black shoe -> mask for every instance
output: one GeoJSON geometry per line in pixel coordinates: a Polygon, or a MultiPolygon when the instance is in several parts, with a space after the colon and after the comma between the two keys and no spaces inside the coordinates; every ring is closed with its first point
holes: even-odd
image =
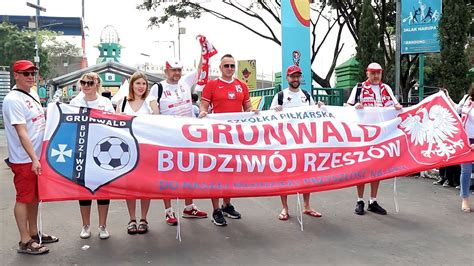
{"type": "Polygon", "coordinates": [[[367,210],[381,215],[386,215],[387,213],[388,212],[384,209],[379,205],[378,205],[377,201],[375,201],[372,203],[369,202],[367,210]]]}
{"type": "Polygon", "coordinates": [[[234,206],[230,204],[225,207],[224,208],[223,204],[221,208],[225,216],[230,218],[233,219],[239,219],[241,218],[241,214],[235,210],[234,206]]]}
{"type": "Polygon", "coordinates": [[[362,201],[357,201],[356,205],[355,214],[362,215],[366,214],[365,213],[364,208],[364,202],[362,201]]]}
{"type": "Polygon", "coordinates": [[[215,209],[213,212],[212,217],[212,221],[215,225],[220,226],[226,226],[227,224],[222,211],[221,209],[215,209]]]}
{"type": "Polygon", "coordinates": [[[444,183],[447,179],[440,178],[439,180],[433,182],[434,185],[443,185],[444,183]]]}

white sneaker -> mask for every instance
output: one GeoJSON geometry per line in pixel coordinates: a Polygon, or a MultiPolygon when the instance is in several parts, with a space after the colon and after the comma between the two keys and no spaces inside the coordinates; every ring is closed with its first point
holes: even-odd
{"type": "Polygon", "coordinates": [[[99,238],[102,239],[108,239],[110,235],[109,235],[108,231],[107,231],[105,226],[99,226],[99,238]]]}
{"type": "Polygon", "coordinates": [[[81,240],[82,239],[86,239],[90,237],[91,236],[91,232],[90,225],[83,225],[80,235],[81,240]]]}

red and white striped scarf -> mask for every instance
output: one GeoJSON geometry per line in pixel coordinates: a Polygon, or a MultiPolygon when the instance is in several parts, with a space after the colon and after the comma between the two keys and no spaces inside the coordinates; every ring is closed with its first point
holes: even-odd
{"type": "MultiPolygon", "coordinates": [[[[371,86],[371,84],[369,80],[368,80],[362,83],[362,89],[360,99],[361,104],[365,106],[377,106],[376,96],[371,86]]],[[[380,82],[379,86],[380,90],[380,94],[383,107],[392,106],[396,105],[385,86],[384,83],[380,82]]]]}

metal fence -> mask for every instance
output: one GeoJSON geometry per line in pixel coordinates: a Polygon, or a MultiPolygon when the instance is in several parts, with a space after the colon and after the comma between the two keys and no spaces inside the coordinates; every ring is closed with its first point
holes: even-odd
{"type": "MultiPolygon", "coordinates": [[[[6,95],[10,90],[10,71],[0,70],[0,110],[2,110],[3,106],[3,102],[6,95]]],[[[2,129],[4,125],[3,120],[3,114],[4,113],[0,114],[0,126],[2,129]]]]}
{"type": "MultiPolygon", "coordinates": [[[[341,106],[343,105],[344,89],[338,88],[313,88],[312,94],[313,98],[316,102],[321,101],[328,105],[341,106]]],[[[262,110],[268,110],[274,97],[281,89],[280,85],[276,85],[278,86],[273,87],[255,90],[250,91],[250,97],[256,97],[261,96],[264,103],[262,110]]]]}

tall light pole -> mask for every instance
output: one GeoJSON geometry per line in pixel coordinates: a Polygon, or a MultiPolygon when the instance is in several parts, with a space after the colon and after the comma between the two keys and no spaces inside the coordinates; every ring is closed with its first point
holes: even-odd
{"type": "Polygon", "coordinates": [[[35,64],[38,69],[38,70],[35,76],[37,91],[39,88],[39,78],[38,78],[40,66],[39,49],[39,44],[38,35],[39,25],[38,20],[40,15],[40,11],[46,12],[46,8],[40,6],[40,0],[37,0],[37,4],[36,5],[29,2],[26,3],[28,7],[32,7],[32,8],[36,9],[35,24],[36,31],[35,46],[35,59],[34,57],[35,64]]]}
{"type": "Polygon", "coordinates": [[[180,27],[180,21],[178,17],[178,23],[177,21],[178,29],[178,60],[182,60],[180,58],[180,36],[181,34],[185,34],[186,32],[186,28],[182,27],[180,27]]]}

